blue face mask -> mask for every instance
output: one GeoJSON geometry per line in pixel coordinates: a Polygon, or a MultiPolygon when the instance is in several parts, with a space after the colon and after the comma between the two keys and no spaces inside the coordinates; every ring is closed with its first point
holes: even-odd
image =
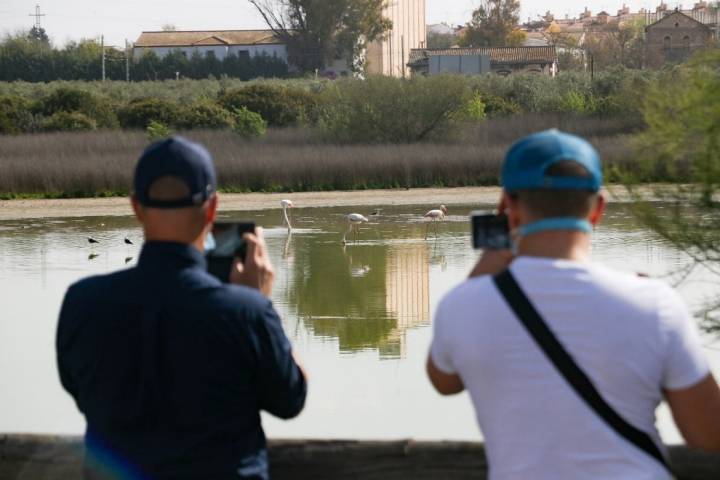
{"type": "Polygon", "coordinates": [[[214,237],[211,231],[206,236],[204,243],[204,251],[207,252],[215,249],[217,245],[214,237]]]}

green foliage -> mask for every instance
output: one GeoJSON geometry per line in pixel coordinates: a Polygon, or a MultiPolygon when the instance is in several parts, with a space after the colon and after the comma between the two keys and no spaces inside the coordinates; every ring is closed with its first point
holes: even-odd
{"type": "Polygon", "coordinates": [[[4,95],[0,95],[0,134],[17,134],[27,132],[31,130],[33,123],[33,117],[30,111],[30,102],[22,98],[13,96],[4,95]]]}
{"type": "Polygon", "coordinates": [[[219,102],[225,109],[232,111],[244,107],[251,111],[259,113],[271,127],[283,127],[302,124],[317,117],[319,100],[317,95],[307,91],[284,88],[271,85],[256,84],[228,92],[220,97],[219,102]]]}
{"type": "Polygon", "coordinates": [[[233,114],[211,101],[207,100],[200,100],[181,110],[178,116],[177,127],[185,129],[222,129],[231,128],[234,124],[233,114]]]}
{"type": "MultiPolygon", "coordinates": [[[[664,239],[687,254],[698,265],[702,265],[720,275],[720,203],[718,199],[720,187],[720,78],[717,73],[720,68],[720,50],[713,50],[698,55],[689,63],[667,72],[658,80],[651,84],[644,111],[648,129],[641,136],[637,146],[637,155],[642,161],[639,169],[625,173],[631,192],[635,193],[638,202],[635,209],[639,219],[664,239]],[[660,171],[677,182],[650,190],[636,188],[637,182],[660,171]],[[671,206],[662,213],[654,208],[648,197],[668,202],[671,206]]],[[[715,300],[704,312],[709,328],[720,332],[720,301],[715,300]]]]}
{"type": "Polygon", "coordinates": [[[468,47],[503,46],[521,46],[525,39],[524,33],[518,30],[520,7],[520,0],[483,0],[478,8],[473,12],[472,20],[467,26],[466,32],[460,39],[460,46],[468,47]]]}
{"type": "Polygon", "coordinates": [[[471,93],[465,78],[458,76],[445,75],[430,77],[415,77],[409,80],[386,77],[371,77],[364,81],[350,79],[336,82],[334,87],[326,91],[321,126],[324,133],[329,139],[340,142],[393,143],[407,143],[435,139],[445,139],[457,133],[457,127],[471,98],[471,93]]]}
{"type": "Polygon", "coordinates": [[[486,111],[486,106],[483,100],[482,96],[479,92],[475,92],[470,98],[467,103],[465,109],[464,115],[467,120],[472,121],[479,121],[484,120],[486,116],[485,109],[486,111]]]}
{"type": "Polygon", "coordinates": [[[50,116],[60,112],[76,112],[81,113],[94,121],[99,128],[116,128],[119,124],[112,104],[108,99],[97,96],[89,92],[84,90],[65,87],[60,87],[38,101],[34,108],[35,113],[45,116],[50,116]]]}
{"type": "Polygon", "coordinates": [[[262,116],[249,110],[245,107],[241,107],[235,110],[233,130],[242,137],[248,138],[261,137],[267,132],[267,123],[262,116]]]}
{"type": "Polygon", "coordinates": [[[58,111],[42,121],[42,129],[46,131],[71,132],[93,131],[97,129],[97,124],[93,119],[82,113],[78,112],[58,111]]]}
{"type": "Polygon", "coordinates": [[[172,133],[169,127],[159,122],[155,121],[150,121],[146,129],[147,138],[151,142],[157,141],[166,138],[170,137],[172,133]]]}
{"type": "Polygon", "coordinates": [[[153,121],[167,125],[176,125],[179,120],[179,109],[177,105],[168,101],[156,98],[142,98],[131,101],[127,106],[119,110],[118,115],[122,127],[127,128],[134,128],[145,129],[153,121]]]}

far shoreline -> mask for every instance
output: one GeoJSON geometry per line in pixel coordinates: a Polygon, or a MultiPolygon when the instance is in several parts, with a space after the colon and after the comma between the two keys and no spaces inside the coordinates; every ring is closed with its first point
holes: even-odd
{"type": "MultiPolygon", "coordinates": [[[[436,188],[396,189],[280,193],[220,193],[220,211],[247,211],[280,209],[280,200],[287,198],[292,200],[297,208],[310,208],[344,206],[350,207],[408,205],[425,205],[429,207],[436,207],[441,204],[466,204],[493,205],[498,202],[501,192],[501,187],[458,187],[456,188],[436,188]]],[[[106,216],[128,216],[132,214],[128,197],[109,197],[104,198],[54,199],[32,199],[0,200],[0,221],[9,221],[26,219],[95,217],[106,216]]],[[[621,187],[611,187],[610,200],[617,202],[629,201],[629,197],[621,187]]]]}

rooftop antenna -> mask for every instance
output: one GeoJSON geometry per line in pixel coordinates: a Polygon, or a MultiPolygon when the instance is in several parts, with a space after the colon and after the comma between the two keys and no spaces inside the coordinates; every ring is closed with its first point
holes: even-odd
{"type": "Polygon", "coordinates": [[[41,14],[40,5],[36,3],[36,10],[34,14],[29,14],[29,16],[34,16],[36,20],[35,21],[35,29],[40,31],[41,27],[41,18],[47,15],[45,14],[41,14]]]}

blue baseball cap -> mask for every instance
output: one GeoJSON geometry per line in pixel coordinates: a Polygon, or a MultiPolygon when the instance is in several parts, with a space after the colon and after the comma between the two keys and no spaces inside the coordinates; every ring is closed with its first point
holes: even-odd
{"type": "Polygon", "coordinates": [[[176,136],[152,144],[142,154],[135,169],[133,187],[133,194],[140,204],[147,207],[169,209],[203,205],[215,192],[217,187],[216,175],[211,155],[202,145],[191,142],[182,137],[176,136]],[[154,182],[161,178],[167,176],[178,177],[189,187],[189,195],[184,198],[170,200],[152,199],[149,195],[149,191],[154,182]]]}
{"type": "Polygon", "coordinates": [[[527,136],[513,145],[508,152],[502,169],[501,182],[505,191],[510,192],[526,189],[553,189],[599,191],[603,182],[602,169],[599,154],[591,144],[580,137],[552,129],[527,136]],[[589,175],[584,177],[570,176],[554,176],[546,174],[548,168],[561,161],[571,161],[579,164],[586,169],[589,175]]]}

